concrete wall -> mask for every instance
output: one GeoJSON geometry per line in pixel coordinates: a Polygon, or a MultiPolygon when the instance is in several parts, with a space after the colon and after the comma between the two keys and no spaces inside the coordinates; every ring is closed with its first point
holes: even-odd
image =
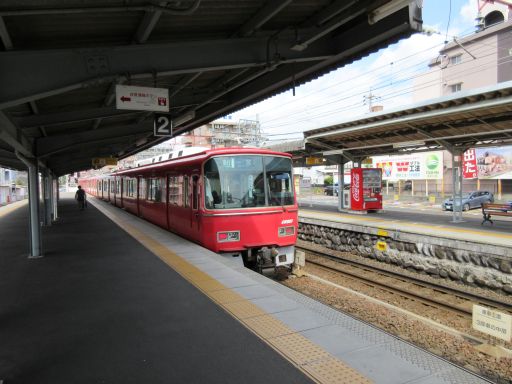
{"type": "MultiPolygon", "coordinates": [[[[377,228],[360,225],[330,222],[321,220],[301,217],[299,221],[299,240],[306,243],[316,244],[330,250],[342,252],[349,252],[384,263],[398,266],[406,269],[438,278],[456,281],[467,285],[484,287],[512,294],[512,265],[510,257],[512,249],[488,244],[475,243],[467,241],[449,239],[399,231],[386,231],[386,236],[377,228]]],[[[337,255],[328,252],[332,257],[337,255]]]]}

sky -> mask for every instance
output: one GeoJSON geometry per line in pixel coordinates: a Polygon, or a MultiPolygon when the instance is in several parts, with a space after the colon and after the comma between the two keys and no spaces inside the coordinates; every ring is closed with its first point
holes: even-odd
{"type": "Polygon", "coordinates": [[[369,94],[373,95],[372,100],[373,105],[382,105],[385,110],[405,107],[413,102],[412,82],[421,84],[422,76],[426,71],[429,60],[436,57],[446,41],[452,41],[454,36],[461,37],[474,32],[477,13],[477,0],[423,0],[423,29],[436,32],[429,34],[416,34],[354,63],[341,68],[307,84],[297,87],[295,97],[290,90],[232,114],[232,119],[236,121],[240,119],[259,120],[263,133],[267,138],[267,144],[302,137],[303,131],[331,125],[355,118],[369,113],[369,94]]]}

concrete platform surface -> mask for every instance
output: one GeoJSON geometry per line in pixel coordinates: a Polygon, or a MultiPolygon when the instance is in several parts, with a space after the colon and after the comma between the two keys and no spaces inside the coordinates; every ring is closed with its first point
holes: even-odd
{"type": "Polygon", "coordinates": [[[0,221],[0,381],[4,383],[202,383],[311,383],[310,379],[268,345],[231,316],[92,206],[83,212],[78,211],[74,201],[70,199],[60,201],[58,222],[43,230],[45,258],[28,261],[28,205],[2,215],[0,221]]]}

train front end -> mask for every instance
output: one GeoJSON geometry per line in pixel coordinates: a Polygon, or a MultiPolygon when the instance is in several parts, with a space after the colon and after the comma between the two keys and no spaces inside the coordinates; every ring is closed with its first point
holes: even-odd
{"type": "Polygon", "coordinates": [[[203,167],[204,185],[204,208],[201,219],[204,235],[203,242],[206,247],[217,252],[242,257],[246,266],[260,271],[264,269],[290,267],[294,260],[294,249],[297,237],[298,221],[298,210],[294,190],[291,158],[287,154],[267,153],[244,153],[214,156],[206,161],[203,167]]]}

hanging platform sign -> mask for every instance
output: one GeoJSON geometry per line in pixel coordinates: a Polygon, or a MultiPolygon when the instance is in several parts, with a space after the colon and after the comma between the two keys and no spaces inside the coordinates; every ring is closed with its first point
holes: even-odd
{"type": "Polygon", "coordinates": [[[172,137],[173,122],[168,115],[155,114],[154,119],[154,136],[167,136],[172,137]]]}
{"type": "Polygon", "coordinates": [[[306,157],[306,165],[323,165],[324,163],[324,159],[320,157],[306,157]]]}
{"type": "Polygon", "coordinates": [[[92,164],[94,168],[100,168],[104,166],[116,166],[117,164],[117,158],[109,157],[105,158],[92,158],[92,164]]]}
{"type": "Polygon", "coordinates": [[[148,111],[169,112],[169,96],[168,89],[164,88],[157,88],[134,86],[116,85],[116,109],[137,110],[148,111]]]}

